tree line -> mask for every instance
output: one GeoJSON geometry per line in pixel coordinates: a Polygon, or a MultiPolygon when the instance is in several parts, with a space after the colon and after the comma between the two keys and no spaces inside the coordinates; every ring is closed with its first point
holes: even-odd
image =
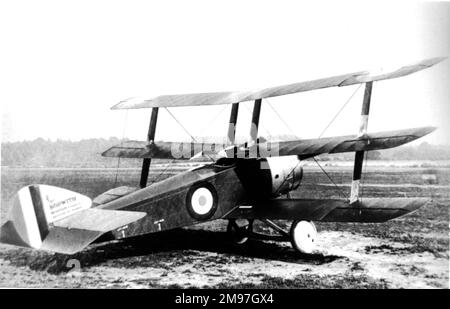
{"type": "MultiPolygon", "coordinates": [[[[114,145],[120,144],[121,140],[115,137],[108,138],[110,139],[99,138],[85,139],[78,141],[57,140],[53,141],[39,138],[32,141],[8,142],[1,144],[1,165],[11,167],[61,167],[112,168],[117,166],[130,168],[141,167],[141,159],[121,159],[120,161],[116,158],[108,158],[100,156],[102,152],[114,145]]],[[[372,151],[368,153],[368,158],[372,160],[450,160],[450,145],[433,145],[425,142],[415,146],[409,146],[407,145],[396,148],[379,151],[372,151]]],[[[318,158],[322,160],[353,160],[354,153],[343,153],[345,154],[327,155],[322,155],[318,158]]],[[[167,162],[171,160],[158,160],[158,162],[167,162]]]]}

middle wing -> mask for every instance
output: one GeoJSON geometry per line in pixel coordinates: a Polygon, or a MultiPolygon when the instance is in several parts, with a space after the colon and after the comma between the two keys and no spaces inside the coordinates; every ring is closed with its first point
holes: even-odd
{"type": "Polygon", "coordinates": [[[433,127],[422,127],[418,128],[372,133],[359,137],[354,135],[324,138],[287,141],[273,143],[265,143],[253,146],[249,148],[249,153],[258,153],[258,157],[269,157],[273,154],[280,156],[295,155],[306,158],[325,153],[339,153],[361,151],[367,151],[392,148],[408,143],[432,132],[437,128],[433,127]]]}
{"type": "Polygon", "coordinates": [[[255,158],[280,156],[297,155],[304,159],[310,157],[325,153],[337,153],[386,149],[396,147],[412,141],[430,133],[435,130],[435,127],[422,127],[418,128],[372,133],[359,137],[355,135],[342,136],[323,138],[261,143],[249,147],[241,146],[228,146],[224,144],[159,142],[149,144],[145,142],[129,141],[113,147],[105,151],[102,155],[108,157],[141,158],[176,159],[190,159],[199,154],[215,158],[223,157],[230,158],[255,158]]]}

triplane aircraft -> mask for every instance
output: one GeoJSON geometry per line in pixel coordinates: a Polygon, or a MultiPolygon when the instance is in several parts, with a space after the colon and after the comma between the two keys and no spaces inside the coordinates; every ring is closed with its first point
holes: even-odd
{"type": "Polygon", "coordinates": [[[313,252],[317,234],[313,221],[344,222],[383,222],[410,213],[431,201],[421,198],[360,198],[359,193],[361,175],[365,152],[396,147],[414,140],[432,132],[436,128],[426,127],[377,133],[367,133],[368,118],[373,82],[404,76],[432,66],[445,58],[433,58],[400,68],[389,73],[373,74],[366,72],[358,72],[253,91],[188,94],[159,96],[149,100],[129,99],[116,104],[112,109],[153,108],[146,142],[129,141],[109,149],[102,154],[107,157],[142,158],[143,162],[139,187],[120,187],[109,190],[93,200],[80,194],[48,185],[30,185],[19,190],[12,202],[7,222],[1,228],[1,242],[67,254],[74,254],[95,241],[119,239],[184,227],[218,219],[229,220],[227,231],[236,243],[244,243],[248,238],[290,241],[296,250],[307,254],[313,252]],[[355,85],[365,84],[360,127],[358,135],[274,142],[258,139],[259,118],[263,99],[329,87],[355,85]],[[159,108],[231,104],[227,144],[218,145],[193,142],[187,146],[175,143],[154,141],[159,108]],[[354,167],[350,199],[306,199],[290,198],[289,192],[298,188],[303,176],[301,161],[324,153],[355,152],[354,167]],[[213,163],[194,168],[147,186],[148,173],[152,159],[180,159],[193,158],[207,156],[214,159],[213,163]],[[239,102],[254,101],[250,142],[242,144],[235,143],[235,127],[238,115],[239,102]],[[253,227],[254,220],[260,220],[269,226],[278,235],[257,233],[253,227]],[[286,231],[275,223],[276,219],[292,220],[290,231],[286,231]]]}

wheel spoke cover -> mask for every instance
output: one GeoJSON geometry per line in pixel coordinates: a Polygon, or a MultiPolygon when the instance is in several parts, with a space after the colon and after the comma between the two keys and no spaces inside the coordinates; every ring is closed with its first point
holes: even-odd
{"type": "Polygon", "coordinates": [[[291,241],[294,248],[299,251],[303,253],[308,254],[312,253],[315,248],[315,246],[317,235],[317,230],[312,222],[304,221],[297,221],[293,223],[291,230],[291,241]]]}

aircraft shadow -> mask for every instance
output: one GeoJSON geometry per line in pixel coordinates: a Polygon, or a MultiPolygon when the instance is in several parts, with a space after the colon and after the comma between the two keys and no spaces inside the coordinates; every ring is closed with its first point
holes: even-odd
{"type": "MultiPolygon", "coordinates": [[[[321,254],[303,255],[295,251],[289,246],[284,246],[279,243],[250,240],[245,245],[237,245],[229,241],[228,236],[225,232],[220,232],[204,230],[178,229],[165,232],[150,234],[112,242],[96,244],[74,255],[51,254],[37,255],[34,259],[30,257],[26,259],[28,267],[35,270],[42,270],[56,274],[70,271],[75,259],[82,268],[98,265],[105,262],[109,262],[120,267],[129,268],[151,266],[162,266],[161,262],[174,261],[180,258],[183,263],[190,263],[189,255],[194,253],[184,252],[191,250],[227,254],[231,255],[231,259],[218,257],[217,263],[239,263],[240,259],[255,258],[310,265],[318,265],[332,262],[343,257],[338,256],[321,254]],[[141,257],[133,262],[122,261],[118,259],[141,257]]],[[[23,257],[18,264],[24,265],[23,257]]],[[[11,263],[15,265],[14,259],[10,259],[11,263]]],[[[216,262],[216,260],[209,259],[208,262],[216,262]]]]}

